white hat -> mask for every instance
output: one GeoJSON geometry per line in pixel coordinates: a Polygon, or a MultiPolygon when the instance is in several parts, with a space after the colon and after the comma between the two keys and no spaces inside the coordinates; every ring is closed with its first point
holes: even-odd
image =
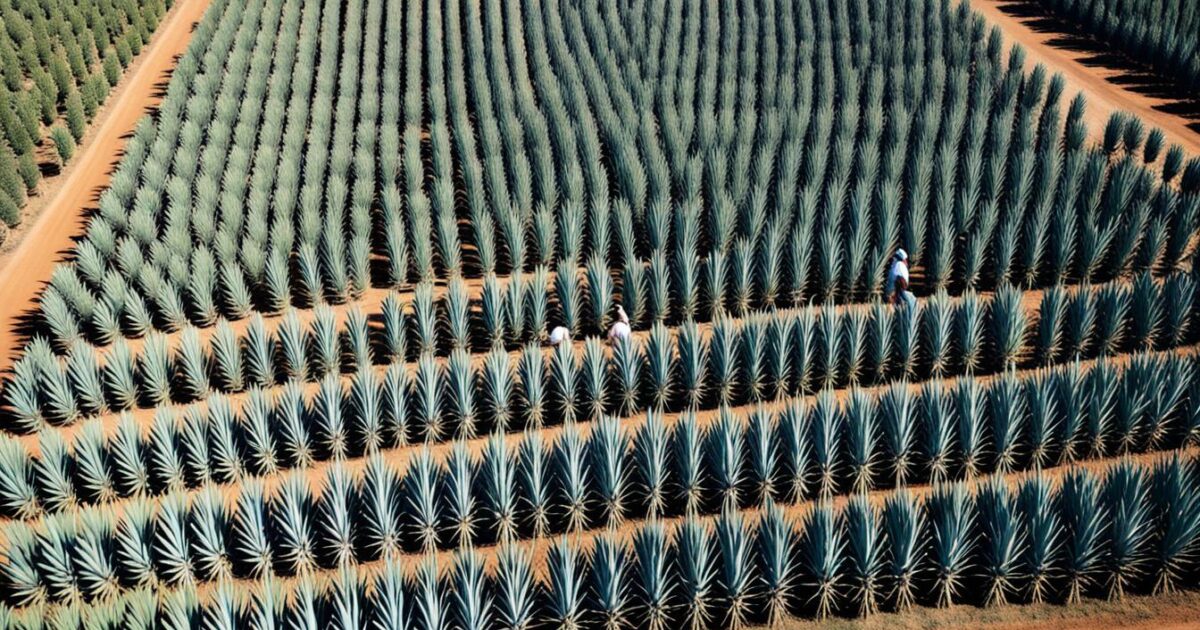
{"type": "Polygon", "coordinates": [[[907,252],[903,248],[896,250],[895,257],[901,260],[907,260],[908,256],[907,252]]]}

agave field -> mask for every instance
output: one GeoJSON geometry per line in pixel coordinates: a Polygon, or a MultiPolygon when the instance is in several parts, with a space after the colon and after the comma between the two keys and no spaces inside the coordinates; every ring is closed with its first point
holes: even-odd
{"type": "Polygon", "coordinates": [[[1196,272],[1200,161],[1127,114],[1089,131],[1085,100],[960,2],[833,0],[213,0],[169,82],[160,109],[138,126],[70,261],[58,266],[36,307],[24,349],[0,388],[0,626],[128,628],[721,628],[952,605],[1063,603],[1192,589],[1200,576],[1200,308],[1196,272]],[[898,247],[909,252],[916,303],[895,307],[883,293],[888,262],[898,247]],[[619,305],[630,316],[631,336],[606,340],[619,305]],[[557,347],[547,343],[549,329],[562,324],[575,336],[557,347]]]}

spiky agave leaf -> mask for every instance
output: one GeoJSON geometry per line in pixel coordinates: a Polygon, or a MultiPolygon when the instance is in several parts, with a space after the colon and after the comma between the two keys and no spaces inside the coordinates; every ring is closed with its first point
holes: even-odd
{"type": "Polygon", "coordinates": [[[758,570],[762,583],[761,604],[765,611],[767,623],[775,626],[783,622],[795,609],[799,577],[795,556],[797,541],[794,529],[782,511],[769,499],[765,510],[758,523],[755,539],[758,561],[758,570]]]}
{"type": "Polygon", "coordinates": [[[639,400],[642,381],[641,370],[645,362],[641,342],[631,337],[621,337],[614,341],[613,356],[613,374],[615,378],[616,392],[616,405],[618,414],[624,416],[633,415],[639,408],[639,400]]]}
{"type": "Polygon", "coordinates": [[[957,424],[957,441],[961,458],[960,463],[962,474],[969,479],[983,473],[986,454],[986,391],[975,379],[962,379],[957,382],[954,393],[957,424]]]}
{"type": "Polygon", "coordinates": [[[600,418],[605,412],[608,393],[609,369],[608,360],[602,342],[597,338],[589,338],[585,341],[578,376],[579,390],[579,407],[585,419],[594,420],[600,418]]]}
{"type": "Polygon", "coordinates": [[[346,567],[354,563],[356,559],[355,547],[357,516],[359,512],[357,506],[357,493],[352,475],[340,463],[336,463],[327,470],[315,513],[317,552],[324,565],[328,567],[346,567]]]}
{"type": "Polygon", "coordinates": [[[1150,485],[1145,469],[1129,460],[1124,460],[1109,470],[1104,480],[1104,503],[1109,506],[1107,540],[1108,553],[1105,558],[1104,567],[1107,579],[1107,590],[1110,599],[1123,599],[1127,591],[1143,575],[1149,562],[1150,546],[1153,529],[1153,510],[1150,500],[1150,485]]]}
{"type": "Polygon", "coordinates": [[[373,630],[386,630],[402,627],[409,623],[409,602],[406,597],[406,582],[403,570],[399,564],[388,560],[376,579],[370,597],[371,611],[369,627],[373,630]]]}
{"type": "Polygon", "coordinates": [[[274,550],[268,537],[268,513],[262,485],[255,480],[244,485],[238,495],[229,533],[229,556],[236,574],[253,578],[263,578],[271,575],[274,550]]]}
{"type": "MultiPolygon", "coordinates": [[[[73,474],[74,465],[66,444],[60,432],[51,429],[42,431],[39,435],[39,457],[32,462],[32,479],[35,484],[38,499],[48,512],[55,513],[71,510],[76,507],[78,499],[76,494],[73,474]]],[[[28,464],[21,455],[13,454],[16,459],[10,462],[5,459],[6,455],[0,455],[0,466],[13,466],[13,472],[5,472],[0,483],[0,494],[14,494],[9,488],[12,482],[7,480],[12,477],[21,478],[22,472],[28,464]]],[[[22,491],[17,489],[14,495],[20,497],[22,491]]],[[[27,457],[22,448],[20,453],[27,457]]]]}
{"type": "Polygon", "coordinates": [[[255,475],[272,475],[279,471],[280,464],[275,439],[275,433],[272,427],[272,405],[264,392],[256,388],[250,391],[240,414],[240,421],[249,467],[255,475]]]}
{"type": "Polygon", "coordinates": [[[939,607],[948,607],[960,602],[972,568],[971,563],[978,543],[975,535],[976,508],[972,498],[960,482],[952,485],[936,488],[926,503],[932,551],[933,597],[939,607]]]}
{"type": "Polygon", "coordinates": [[[316,533],[312,530],[316,507],[310,493],[307,479],[298,471],[288,476],[270,502],[269,507],[271,530],[274,534],[272,538],[277,565],[283,573],[291,575],[306,575],[316,567],[316,533]]]}
{"type": "Polygon", "coordinates": [[[408,444],[410,439],[410,408],[409,403],[412,392],[412,379],[410,374],[402,364],[392,364],[385,373],[382,385],[382,406],[383,416],[382,421],[388,444],[392,446],[402,446],[408,444]]]}
{"type": "Polygon", "coordinates": [[[1085,385],[1088,389],[1086,401],[1086,426],[1084,430],[1088,457],[1103,457],[1107,455],[1115,439],[1118,410],[1123,394],[1119,385],[1115,367],[1110,363],[1103,361],[1096,364],[1086,376],[1085,385]]]}
{"type": "Polygon", "coordinates": [[[777,417],[773,442],[778,449],[780,479],[777,485],[777,493],[783,500],[793,503],[805,500],[809,495],[808,488],[812,473],[813,459],[812,444],[810,440],[811,430],[808,411],[802,400],[793,400],[777,417]]]}
{"type": "Polygon", "coordinates": [[[845,422],[845,416],[840,404],[830,390],[824,390],[817,396],[816,403],[809,411],[813,459],[815,466],[815,482],[817,495],[823,498],[831,497],[836,493],[842,467],[840,442],[845,422]]]}
{"type": "Polygon", "coordinates": [[[1200,494],[1189,480],[1195,478],[1196,471],[1195,460],[1175,455],[1170,460],[1162,461],[1155,465],[1152,476],[1151,497],[1155,513],[1154,520],[1159,524],[1153,545],[1154,592],[1159,593],[1173,592],[1181,586],[1186,570],[1194,561],[1200,540],[1200,494]]]}
{"type": "Polygon", "coordinates": [[[0,564],[0,577],[5,589],[5,602],[13,606],[32,606],[43,601],[47,594],[42,582],[38,564],[37,540],[31,527],[18,521],[7,528],[3,548],[5,562],[0,564]]]}
{"type": "Polygon", "coordinates": [[[563,343],[555,347],[549,361],[550,381],[550,388],[554,404],[555,410],[564,423],[573,423],[577,418],[577,412],[579,405],[579,368],[573,345],[569,343],[563,343]]]}
{"type": "Polygon", "coordinates": [[[548,606],[551,619],[556,626],[565,630],[579,630],[584,626],[585,616],[586,572],[582,555],[577,545],[560,538],[550,549],[547,561],[549,577],[548,606]]]}
{"type": "Polygon", "coordinates": [[[105,412],[107,408],[105,393],[99,360],[92,346],[80,340],[73,346],[66,365],[66,372],[70,382],[76,394],[81,413],[86,413],[96,414],[105,412]]]}
{"type": "Polygon", "coordinates": [[[984,346],[986,318],[986,305],[974,291],[968,291],[962,297],[956,310],[957,338],[962,357],[961,362],[965,373],[971,374],[983,368],[985,359],[985,350],[984,346]]]}
{"type": "Polygon", "coordinates": [[[417,548],[427,552],[437,549],[440,541],[439,527],[441,520],[441,503],[438,499],[438,487],[444,469],[437,463],[428,447],[424,447],[412,459],[404,479],[404,490],[409,509],[406,513],[410,538],[417,548]]]}
{"type": "Polygon", "coordinates": [[[466,350],[460,348],[453,350],[445,373],[447,378],[445,403],[447,403],[449,414],[455,424],[455,437],[462,439],[472,439],[477,436],[480,428],[475,394],[478,389],[477,373],[466,350]]]}
{"type": "Polygon", "coordinates": [[[153,553],[152,506],[145,501],[136,500],[128,505],[115,526],[113,537],[114,557],[122,583],[128,586],[137,588],[149,585],[155,577],[155,567],[153,553]]]}
{"type": "Polygon", "coordinates": [[[190,533],[187,523],[187,501],[184,495],[170,495],[159,503],[153,521],[153,540],[152,547],[157,576],[165,583],[174,586],[180,586],[193,583],[195,578],[193,562],[189,550],[190,533]]]}
{"type": "Polygon", "coordinates": [[[35,484],[34,463],[24,446],[17,440],[5,436],[0,438],[0,507],[5,515],[15,519],[26,520],[35,517],[39,511],[38,498],[35,484]]]}
{"type": "Polygon", "coordinates": [[[425,353],[419,359],[414,378],[413,396],[415,419],[426,441],[442,441],[446,429],[442,411],[446,394],[445,367],[439,364],[431,354],[425,353]]]}
{"type": "Polygon", "coordinates": [[[987,392],[988,404],[995,461],[994,470],[999,473],[1013,472],[1022,466],[1024,445],[1020,442],[1026,434],[1027,412],[1025,395],[1020,383],[1012,373],[1008,373],[992,383],[987,392]]]}
{"type": "Polygon", "coordinates": [[[1030,601],[1041,603],[1054,595],[1056,584],[1060,576],[1060,564],[1067,534],[1063,531],[1064,523],[1060,517],[1059,495],[1052,493],[1049,481],[1046,477],[1039,475],[1026,480],[1019,488],[1016,508],[1020,516],[1026,539],[1025,552],[1021,565],[1028,574],[1030,601]]]}
{"type": "Polygon", "coordinates": [[[277,350],[275,335],[267,331],[261,315],[257,313],[252,316],[246,331],[244,354],[244,369],[246,383],[262,387],[273,385],[276,380],[275,366],[277,350]]]}
{"type": "Polygon", "coordinates": [[[712,376],[713,390],[718,404],[725,405],[734,404],[738,389],[738,363],[739,359],[738,344],[740,338],[737,333],[735,321],[722,317],[713,321],[710,338],[709,353],[709,372],[712,376]]]}
{"type": "Polygon", "coordinates": [[[596,541],[591,556],[590,576],[591,606],[599,618],[595,621],[601,629],[609,630],[618,630],[628,626],[634,619],[633,603],[630,588],[631,559],[623,539],[605,534],[600,536],[596,541]]]}
{"type": "Polygon", "coordinates": [[[190,545],[190,555],[196,576],[202,581],[219,581],[232,577],[232,565],[227,550],[226,532],[228,520],[223,499],[212,487],[196,495],[192,501],[189,512],[187,538],[190,545]]]}
{"type": "Polygon", "coordinates": [[[587,443],[577,425],[565,429],[554,446],[554,455],[556,492],[562,511],[562,528],[568,531],[578,532],[588,527],[591,499],[590,494],[592,473],[587,448],[587,443]]]}
{"type": "Polygon", "coordinates": [[[849,399],[845,406],[844,432],[840,437],[847,466],[847,482],[851,493],[865,493],[873,490],[883,467],[883,448],[880,423],[879,404],[865,391],[858,388],[851,390],[849,399]]]}
{"type": "Polygon", "coordinates": [[[535,625],[537,613],[536,589],[531,561],[528,554],[523,547],[506,545],[500,549],[494,581],[495,587],[495,604],[497,620],[505,627],[515,630],[529,630],[535,625]]]}
{"type": "Polygon", "coordinates": [[[474,545],[477,534],[478,520],[474,493],[476,485],[475,481],[477,466],[475,459],[467,449],[464,442],[456,441],[446,463],[446,470],[442,487],[442,494],[445,498],[445,510],[446,528],[451,539],[460,548],[468,548],[474,545]]]}
{"type": "Polygon", "coordinates": [[[703,505],[705,476],[703,468],[706,451],[705,439],[693,413],[687,412],[680,416],[671,433],[672,473],[676,495],[684,513],[688,515],[696,515],[703,505]]]}
{"type": "Polygon", "coordinates": [[[543,426],[545,420],[547,395],[544,357],[538,345],[530,343],[523,349],[518,366],[521,400],[523,404],[526,426],[530,428],[539,428],[543,426]]]}
{"type": "Polygon", "coordinates": [[[523,509],[526,526],[533,536],[540,538],[549,532],[552,488],[552,474],[550,457],[539,432],[531,432],[523,436],[519,449],[519,458],[520,464],[518,471],[522,498],[526,504],[523,509]]]}
{"type": "Polygon", "coordinates": [[[490,418],[496,431],[508,431],[513,413],[513,405],[516,388],[515,377],[509,354],[501,348],[494,348],[485,357],[479,381],[482,399],[481,406],[485,418],[490,418]]]}
{"type": "MultiPolygon", "coordinates": [[[[77,489],[84,500],[93,503],[108,503],[116,498],[117,494],[111,471],[111,463],[101,421],[97,418],[84,424],[74,441],[76,482],[77,489]]],[[[18,443],[12,442],[13,446],[5,445],[4,458],[12,463],[5,466],[5,493],[14,495],[3,499],[6,503],[15,507],[20,507],[19,497],[27,496],[31,506],[10,512],[27,513],[36,508],[34,488],[29,482],[30,465],[27,454],[18,443]]]]}
{"type": "Polygon", "coordinates": [[[514,540],[519,534],[517,481],[517,463],[512,459],[504,434],[499,432],[492,435],[486,444],[480,470],[484,508],[488,515],[495,540],[505,543],[514,540]]]}
{"type": "Polygon", "coordinates": [[[844,514],[846,528],[846,567],[849,574],[850,599],[857,608],[858,614],[863,617],[876,613],[887,596],[887,557],[885,551],[885,531],[879,510],[871,505],[865,496],[856,496],[851,498],[844,514]]]}
{"type": "Polygon", "coordinates": [[[740,398],[748,402],[760,402],[766,397],[766,344],[765,321],[757,316],[743,321],[739,336],[740,354],[738,358],[739,372],[738,379],[744,393],[740,398]]]}
{"type": "Polygon", "coordinates": [[[812,606],[817,617],[823,619],[834,613],[843,587],[846,542],[842,528],[842,519],[829,502],[822,502],[813,508],[805,518],[799,541],[799,552],[802,580],[809,593],[807,603],[812,606]]]}
{"type": "Polygon", "coordinates": [[[214,479],[223,483],[231,483],[241,480],[245,474],[244,461],[242,454],[242,442],[239,438],[239,432],[235,413],[228,398],[218,394],[209,398],[207,415],[204,419],[208,442],[208,454],[209,466],[214,479]]]}
{"type": "Polygon", "coordinates": [[[984,602],[988,605],[1003,605],[1014,595],[1024,578],[1022,562],[1027,546],[1027,535],[1004,481],[999,477],[992,477],[980,490],[976,499],[982,534],[979,539],[982,547],[982,558],[981,569],[985,585],[984,602]]]}
{"type": "Polygon", "coordinates": [[[706,461],[714,492],[710,500],[710,508],[714,510],[735,511],[741,506],[741,491],[747,476],[744,469],[745,443],[745,435],[742,423],[728,407],[722,407],[716,424],[710,427],[704,436],[706,461]]]}
{"type": "Polygon", "coordinates": [[[661,322],[657,322],[651,330],[646,349],[648,402],[649,406],[655,409],[665,409],[673,400],[675,361],[674,344],[669,331],[661,322]]]}
{"type": "Polygon", "coordinates": [[[448,627],[450,619],[448,607],[445,597],[446,591],[443,585],[435,556],[430,556],[419,564],[416,571],[413,585],[414,597],[413,613],[411,621],[415,626],[435,630],[443,630],[448,627]]]}
{"type": "Polygon", "coordinates": [[[774,498],[776,494],[776,482],[780,475],[778,450],[775,439],[772,415],[765,408],[756,408],[751,414],[748,428],[746,432],[747,455],[745,460],[748,465],[745,477],[745,485],[749,491],[751,504],[760,505],[774,498]]]}
{"type": "Polygon", "coordinates": [[[680,620],[691,630],[700,630],[708,628],[714,612],[713,600],[717,597],[719,571],[723,569],[716,555],[716,542],[711,531],[703,522],[688,518],[676,529],[675,544],[675,560],[679,576],[680,620]]]}
{"type": "Polygon", "coordinates": [[[599,520],[613,527],[621,524],[630,508],[632,487],[630,466],[626,454],[629,447],[628,436],[617,419],[610,416],[596,421],[588,440],[589,452],[589,468],[599,500],[599,520]]]}
{"type": "Polygon", "coordinates": [[[698,407],[704,399],[708,372],[708,343],[700,334],[694,321],[686,320],[678,329],[676,342],[678,346],[677,369],[677,380],[681,391],[683,403],[686,408],[693,409],[698,407]]]}
{"type": "Polygon", "coordinates": [[[901,490],[888,495],[883,505],[883,527],[890,552],[882,569],[887,590],[886,597],[897,611],[909,610],[918,599],[917,587],[922,577],[925,561],[924,555],[926,550],[925,515],[918,502],[908,490],[901,490]]]}
{"type": "Polygon", "coordinates": [[[223,391],[232,392],[242,391],[244,385],[243,371],[244,372],[241,346],[234,332],[226,320],[222,319],[218,323],[210,343],[212,351],[212,365],[217,387],[223,391]]]}

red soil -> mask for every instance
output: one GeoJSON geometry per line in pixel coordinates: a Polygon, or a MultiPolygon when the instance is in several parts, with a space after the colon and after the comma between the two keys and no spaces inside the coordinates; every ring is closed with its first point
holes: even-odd
{"type": "Polygon", "coordinates": [[[22,240],[0,268],[0,371],[8,369],[20,350],[21,337],[16,330],[22,319],[33,307],[44,283],[48,281],[55,266],[73,246],[73,237],[83,233],[85,212],[93,207],[100,191],[107,186],[112,171],[120,158],[126,140],[143,114],[157,106],[161,99],[160,90],[191,39],[191,32],[209,5],[209,0],[179,0],[163,20],[135,67],[123,78],[121,86],[111,98],[106,112],[93,123],[90,138],[69,166],[56,190],[22,240]]]}

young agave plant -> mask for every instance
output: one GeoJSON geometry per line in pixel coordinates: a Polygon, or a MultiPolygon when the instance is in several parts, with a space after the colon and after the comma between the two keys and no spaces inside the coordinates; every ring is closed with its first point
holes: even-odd
{"type": "Polygon", "coordinates": [[[763,408],[757,408],[751,413],[746,434],[747,453],[745,459],[747,466],[744,482],[750,505],[762,505],[776,496],[776,482],[780,476],[779,459],[779,451],[775,441],[775,434],[772,414],[763,408]]]}
{"type": "Polygon", "coordinates": [[[1150,500],[1150,485],[1146,478],[1145,469],[1127,460],[1110,469],[1104,481],[1104,503],[1109,506],[1108,519],[1107,544],[1108,552],[1105,558],[1104,567],[1107,579],[1107,591],[1110,599],[1123,599],[1127,591],[1143,576],[1148,564],[1152,531],[1152,506],[1150,500]]]}
{"type": "Polygon", "coordinates": [[[563,511],[561,524],[566,531],[578,532],[588,528],[591,498],[591,472],[586,443],[579,426],[566,427],[554,447],[556,471],[553,477],[556,481],[556,492],[559,504],[563,511]]]}
{"type": "Polygon", "coordinates": [[[676,373],[684,407],[690,409],[698,408],[703,402],[708,374],[709,356],[708,344],[700,334],[694,321],[688,320],[679,326],[677,340],[678,352],[676,373]]]}
{"type": "Polygon", "coordinates": [[[962,600],[963,590],[967,583],[977,540],[975,533],[976,510],[974,502],[961,483],[935,489],[926,506],[931,536],[933,573],[933,598],[940,607],[948,607],[962,600]]]}
{"type": "Polygon", "coordinates": [[[616,341],[613,353],[613,374],[615,378],[617,390],[616,399],[617,413],[622,416],[632,415],[638,411],[642,379],[641,370],[645,362],[641,343],[632,337],[623,337],[616,341]]]}
{"type": "Polygon", "coordinates": [[[528,629],[534,627],[538,612],[537,591],[532,564],[528,554],[523,547],[506,545],[500,549],[494,581],[494,603],[497,621],[505,627],[517,629],[528,629]]]}
{"type": "Polygon", "coordinates": [[[486,355],[480,377],[481,407],[484,417],[491,419],[496,430],[503,432],[509,430],[513,413],[513,403],[516,389],[515,376],[509,355],[501,348],[495,348],[486,355]]]}
{"type": "Polygon", "coordinates": [[[758,569],[762,584],[761,600],[767,623],[775,626],[783,622],[796,608],[796,594],[799,584],[799,571],[795,561],[797,543],[795,531],[781,509],[768,500],[767,506],[757,526],[756,542],[758,559],[758,569]]]}
{"type": "Polygon", "coordinates": [[[425,440],[434,442],[443,440],[446,428],[442,411],[444,403],[446,382],[445,369],[431,354],[426,353],[422,355],[417,365],[414,381],[413,396],[415,419],[425,440]]]}
{"type": "Polygon", "coordinates": [[[1021,562],[1028,574],[1030,600],[1037,603],[1043,602],[1054,596],[1059,574],[1059,563],[1063,553],[1066,537],[1058,495],[1052,493],[1049,480],[1040,475],[1025,481],[1018,491],[1017,508],[1026,537],[1025,554],[1021,562]]]}
{"type": "Polygon", "coordinates": [[[876,613],[887,596],[887,557],[885,551],[885,532],[880,511],[872,506],[865,496],[852,497],[844,513],[846,528],[846,567],[850,584],[848,599],[857,607],[858,614],[863,617],[876,613]]]}
{"type": "Polygon", "coordinates": [[[411,608],[413,613],[409,621],[417,627],[442,630],[449,626],[449,608],[445,599],[448,590],[441,578],[441,573],[437,564],[436,556],[430,556],[418,565],[411,588],[415,601],[411,608]]]}
{"type": "Polygon", "coordinates": [[[546,412],[546,387],[545,362],[541,349],[535,344],[529,344],[523,349],[518,366],[521,399],[525,416],[525,426],[529,428],[540,428],[544,425],[546,412]]]}
{"type": "Polygon", "coordinates": [[[565,630],[580,630],[584,627],[586,607],[585,603],[586,581],[585,559],[581,555],[577,546],[561,538],[551,547],[547,561],[549,575],[548,604],[551,619],[556,626],[565,630]]]}
{"type": "Polygon", "coordinates": [[[409,508],[406,513],[411,540],[415,543],[415,547],[427,553],[437,549],[440,543],[441,503],[438,499],[439,482],[442,476],[442,468],[434,459],[428,448],[423,448],[413,459],[404,478],[404,495],[409,508]]]}
{"type": "Polygon", "coordinates": [[[689,630],[703,630],[709,627],[713,616],[713,600],[717,597],[718,571],[722,568],[715,554],[716,546],[712,532],[701,522],[688,518],[675,532],[675,562],[678,572],[680,619],[689,630]]]}
{"type": "Polygon", "coordinates": [[[982,474],[984,470],[986,442],[986,410],[986,392],[977,380],[963,379],[958,381],[954,394],[956,403],[957,431],[957,440],[961,458],[960,463],[962,474],[969,479],[982,474]]]}
{"type": "Polygon", "coordinates": [[[648,403],[650,407],[659,410],[666,409],[672,401],[673,387],[675,367],[674,344],[669,331],[660,321],[651,329],[650,336],[646,346],[648,403]]]}
{"type": "Polygon", "coordinates": [[[590,469],[599,500],[599,522],[605,522],[612,528],[621,524],[630,508],[632,487],[629,461],[626,456],[629,445],[629,439],[616,418],[608,417],[598,420],[589,438],[590,456],[590,469]]]}
{"type": "Polygon", "coordinates": [[[579,369],[573,345],[569,343],[557,345],[551,355],[549,367],[551,391],[553,398],[555,410],[563,423],[574,423],[577,419],[579,379],[579,369]]]}
{"type": "Polygon", "coordinates": [[[233,567],[237,574],[255,578],[263,578],[271,575],[274,550],[268,538],[268,512],[261,483],[253,482],[244,485],[238,496],[230,534],[230,554],[233,567]]]}
{"type": "Polygon", "coordinates": [[[714,321],[712,326],[709,350],[709,371],[712,377],[716,402],[721,405],[734,405],[737,391],[738,355],[738,344],[739,338],[733,320],[722,318],[714,321]]]}
{"type": "Polygon", "coordinates": [[[1027,546],[1027,535],[1018,516],[1017,507],[1011,500],[1007,486],[1000,477],[994,477],[982,486],[976,499],[982,534],[979,539],[983,551],[982,571],[986,588],[983,598],[986,605],[1003,605],[1016,593],[1022,577],[1022,562],[1027,546]]]}
{"type": "Polygon", "coordinates": [[[550,513],[552,473],[546,449],[538,432],[532,432],[525,435],[522,439],[519,451],[519,462],[518,475],[521,491],[521,497],[524,501],[523,514],[527,529],[533,537],[540,538],[548,533],[550,525],[550,513]]]}
{"type": "Polygon", "coordinates": [[[985,353],[984,345],[986,310],[985,305],[974,291],[968,291],[962,297],[956,310],[957,338],[962,357],[961,361],[964,373],[972,374],[983,368],[985,353]]]}
{"type": "Polygon", "coordinates": [[[924,309],[923,326],[923,339],[929,364],[930,374],[935,377],[941,377],[950,371],[953,353],[954,325],[954,308],[944,290],[941,290],[928,300],[924,309]]]}
{"type": "Polygon", "coordinates": [[[845,417],[842,452],[848,465],[847,476],[849,491],[856,494],[867,493],[874,489],[876,481],[880,474],[882,451],[879,408],[874,399],[866,391],[855,389],[850,392],[849,400],[845,406],[845,417]]]}
{"type": "Polygon", "coordinates": [[[1155,537],[1153,553],[1154,593],[1172,593],[1182,585],[1189,559],[1200,537],[1200,494],[1190,480],[1195,478],[1196,470],[1195,460],[1178,456],[1156,464],[1153,470],[1151,496],[1155,514],[1154,520],[1159,523],[1159,535],[1155,537]]]}
{"type": "Polygon", "coordinates": [[[483,568],[483,559],[475,552],[469,551],[456,557],[451,580],[453,586],[451,590],[455,621],[461,630],[482,630],[492,627],[492,600],[486,593],[487,582],[483,568]]]}
{"type": "Polygon", "coordinates": [[[808,513],[803,525],[799,544],[802,569],[808,586],[812,589],[810,600],[817,618],[824,619],[836,612],[843,585],[846,544],[844,537],[842,520],[830,503],[821,503],[808,513]]]}
{"type": "Polygon", "coordinates": [[[316,537],[313,526],[315,506],[308,489],[308,483],[301,473],[294,473],[286,478],[284,483],[270,503],[272,530],[276,535],[274,542],[276,561],[285,573],[296,575],[306,574],[316,568],[316,537]]]}
{"type": "Polygon", "coordinates": [[[474,491],[477,466],[471,453],[467,450],[464,442],[456,441],[446,464],[446,474],[444,475],[441,493],[444,498],[446,526],[442,530],[447,530],[451,539],[461,549],[472,547],[476,538],[478,521],[477,517],[474,491]]]}
{"type": "Polygon", "coordinates": [[[816,472],[815,478],[816,494],[822,498],[830,498],[836,493],[841,467],[840,441],[845,421],[845,416],[837,399],[828,389],[817,396],[816,404],[810,410],[811,441],[813,446],[813,456],[816,472]]]}
{"type": "Polygon", "coordinates": [[[189,516],[188,539],[190,546],[190,553],[197,577],[204,581],[218,581],[232,577],[232,565],[227,551],[226,528],[228,521],[223,499],[215,490],[210,489],[199,494],[192,500],[189,516]]]}
{"type": "Polygon", "coordinates": [[[745,480],[744,462],[745,438],[742,423],[727,407],[720,410],[718,422],[707,430],[704,438],[709,477],[713,484],[714,494],[710,500],[710,508],[714,510],[729,511],[737,511],[741,504],[741,490],[745,480]]]}
{"type": "Polygon", "coordinates": [[[635,567],[636,578],[632,595],[633,605],[639,613],[641,624],[649,630],[668,630],[672,619],[672,601],[675,595],[675,583],[670,569],[667,540],[665,529],[661,523],[652,522],[638,528],[633,537],[633,560],[635,567]]]}
{"type": "Polygon", "coordinates": [[[994,471],[1006,474],[1022,468],[1023,460],[1021,452],[1025,447],[1021,442],[1026,434],[1027,411],[1025,393],[1016,377],[1009,373],[994,381],[988,389],[988,412],[990,416],[995,465],[994,471]]]}
{"type": "Polygon", "coordinates": [[[584,417],[590,420],[598,419],[604,415],[606,407],[606,400],[608,393],[609,370],[608,359],[602,342],[597,338],[592,337],[585,340],[579,373],[580,392],[581,396],[580,407],[584,417]]]}
{"type": "Polygon", "coordinates": [[[455,437],[459,439],[474,439],[480,431],[475,395],[478,388],[477,373],[467,352],[461,348],[457,348],[452,351],[446,371],[445,401],[455,424],[455,437]]]}
{"type": "Polygon", "coordinates": [[[887,590],[886,597],[896,611],[907,611],[916,603],[918,596],[918,585],[922,577],[925,562],[926,542],[925,512],[911,493],[905,489],[889,494],[883,506],[883,525],[887,542],[890,549],[883,571],[884,580],[887,590]]]}
{"type": "Polygon", "coordinates": [[[591,585],[591,608],[600,628],[620,628],[629,626],[634,617],[633,599],[630,590],[632,560],[626,545],[622,539],[605,534],[597,539],[591,555],[590,577],[591,585]]]}
{"type": "Polygon", "coordinates": [[[674,482],[676,486],[677,496],[685,514],[691,516],[700,512],[705,496],[703,485],[705,478],[703,463],[705,455],[705,446],[701,431],[694,415],[690,413],[684,413],[676,424],[671,434],[673,470],[674,482]]]}

